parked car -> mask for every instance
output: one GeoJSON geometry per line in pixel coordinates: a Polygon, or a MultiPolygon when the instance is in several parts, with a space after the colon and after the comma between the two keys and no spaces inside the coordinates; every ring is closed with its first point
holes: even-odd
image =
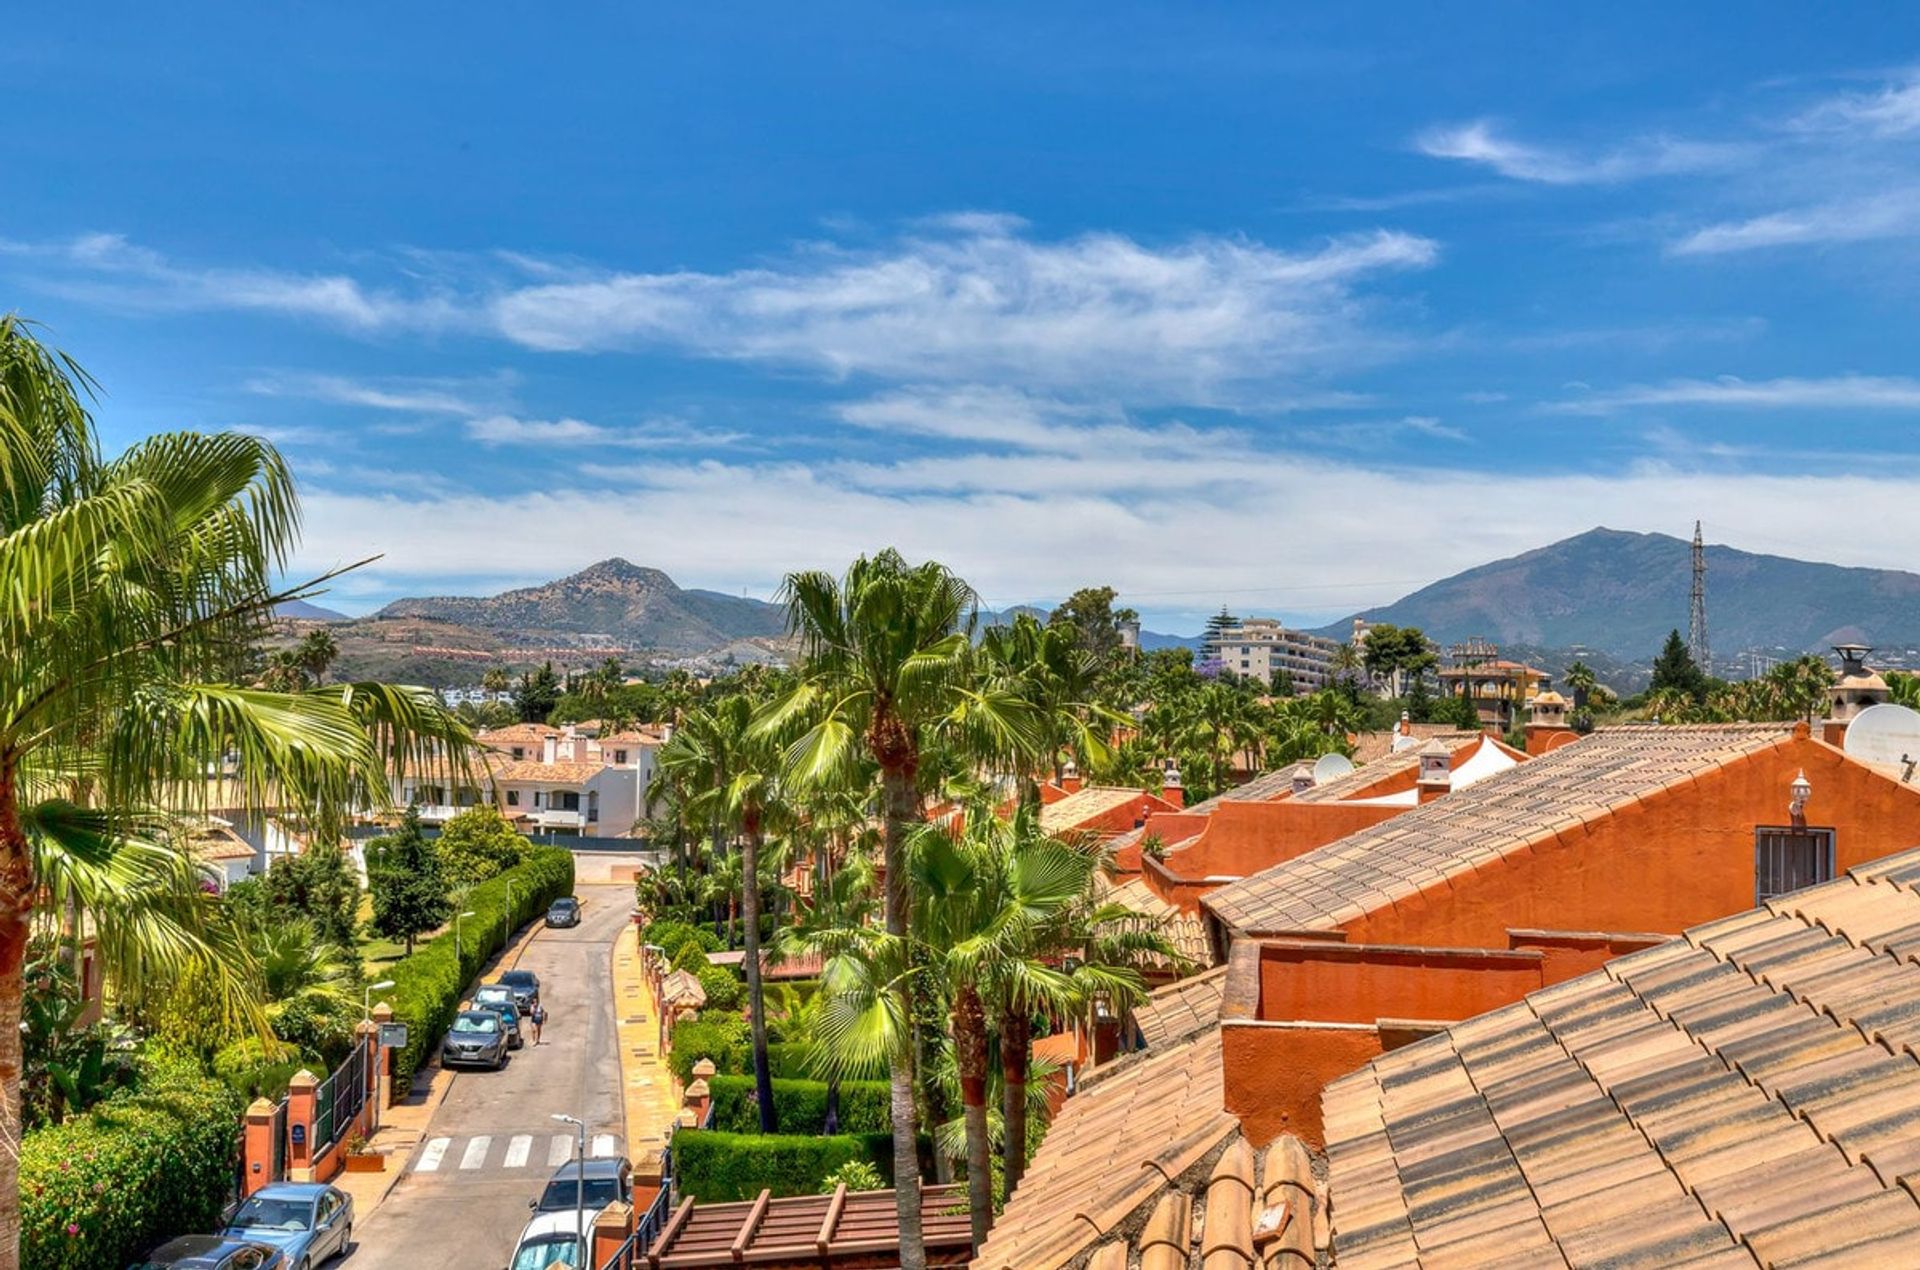
{"type": "Polygon", "coordinates": [[[476,991],[471,1005],[473,1009],[491,1010],[501,1015],[508,1030],[509,1049],[520,1049],[524,1042],[521,1027],[521,1021],[525,1010],[519,1006],[510,987],[502,984],[484,985],[476,991]]]}
{"type": "Polygon", "coordinates": [[[354,1211],[351,1196],[330,1185],[314,1183],[270,1183],[236,1206],[223,1233],[226,1238],[275,1246],[290,1270],[313,1270],[333,1257],[345,1253],[351,1244],[354,1211]]]}
{"type": "Polygon", "coordinates": [[[548,910],[545,921],[547,927],[552,928],[575,927],[580,923],[581,905],[576,897],[563,897],[553,901],[548,910]]]}
{"type": "MultiPolygon", "coordinates": [[[[564,1213],[540,1214],[531,1220],[521,1234],[508,1265],[508,1270],[543,1270],[558,1266],[584,1268],[586,1260],[581,1239],[580,1218],[570,1209],[564,1213]]],[[[586,1218],[586,1238],[590,1242],[593,1217],[590,1213],[586,1218]]]]}
{"type": "Polygon", "coordinates": [[[523,1011],[531,1009],[540,1000],[540,983],[537,975],[532,971],[520,969],[513,969],[502,972],[495,982],[510,987],[513,991],[516,1001],[521,1007],[523,1011]]]}
{"type": "Polygon", "coordinates": [[[491,1009],[468,1009],[455,1016],[443,1041],[441,1052],[441,1064],[446,1067],[467,1066],[482,1066],[498,1070],[506,1064],[510,1044],[507,1024],[500,1013],[491,1009]]]}
{"type": "Polygon", "coordinates": [[[221,1235],[186,1235],[171,1240],[150,1252],[144,1259],[134,1264],[131,1270],[284,1270],[286,1263],[278,1247],[253,1239],[236,1239],[221,1235]]]}
{"type": "Polygon", "coordinates": [[[578,1205],[587,1209],[589,1225],[597,1212],[616,1200],[631,1202],[631,1164],[626,1158],[591,1158],[582,1163],[571,1161],[559,1167],[551,1176],[540,1197],[529,1203],[539,1213],[573,1213],[578,1205]]]}

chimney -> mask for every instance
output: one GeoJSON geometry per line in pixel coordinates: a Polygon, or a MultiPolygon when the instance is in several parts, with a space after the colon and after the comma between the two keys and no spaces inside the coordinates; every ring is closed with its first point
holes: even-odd
{"type": "Polygon", "coordinates": [[[543,739],[542,762],[549,765],[556,762],[557,756],[558,739],[556,735],[548,734],[543,739]]]}
{"type": "Polygon", "coordinates": [[[1184,808],[1184,791],[1179,770],[1175,760],[1168,759],[1163,775],[1162,798],[1176,808],[1184,808]]]}
{"type": "Polygon", "coordinates": [[[1538,694],[1528,702],[1529,717],[1525,727],[1526,752],[1531,756],[1541,755],[1565,742],[1563,738],[1575,735],[1567,719],[1568,702],[1550,688],[1538,694]]]}
{"type": "Polygon", "coordinates": [[[1416,786],[1418,803],[1424,804],[1445,796],[1450,791],[1452,754],[1450,748],[1438,738],[1434,738],[1418,749],[1417,756],[1419,766],[1416,786]]]}
{"type": "Polygon", "coordinates": [[[1069,758],[1062,767],[1061,787],[1070,795],[1079,792],[1082,787],[1082,783],[1077,765],[1073,760],[1069,758]]]}
{"type": "Polygon", "coordinates": [[[1291,773],[1291,791],[1296,795],[1304,792],[1314,787],[1316,783],[1313,765],[1302,762],[1295,765],[1291,773]]]}
{"type": "Polygon", "coordinates": [[[1848,726],[1853,719],[1870,707],[1891,700],[1891,693],[1884,680],[1866,665],[1865,658],[1873,649],[1863,644],[1841,644],[1832,647],[1841,660],[1840,670],[1829,691],[1830,713],[1822,728],[1823,739],[1834,745],[1842,744],[1848,726]]]}

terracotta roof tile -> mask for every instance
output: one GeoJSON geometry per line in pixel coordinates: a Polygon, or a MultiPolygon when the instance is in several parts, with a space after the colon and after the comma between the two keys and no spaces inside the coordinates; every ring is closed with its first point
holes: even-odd
{"type": "Polygon", "coordinates": [[[1237,1122],[1224,1111],[1219,1037],[1217,1030],[1160,1053],[1151,1053],[1098,1070],[1063,1105],[1021,1185],[978,1254],[975,1265],[993,1270],[1030,1270],[1061,1265],[1083,1253],[1159,1195],[1170,1178],[1181,1176],[1238,1132],[1237,1122]]]}
{"type": "Polygon", "coordinates": [[[1144,798],[1143,790],[1134,788],[1089,786],[1040,808],[1040,827],[1046,834],[1060,834],[1083,828],[1104,815],[1144,798]]]}
{"type": "Polygon", "coordinates": [[[496,782],[583,784],[606,769],[606,765],[598,762],[570,761],[542,762],[534,760],[512,760],[494,765],[492,773],[496,782]]]}
{"type": "MultiPolygon", "coordinates": [[[[1732,760],[1773,746],[1790,735],[1790,725],[1633,726],[1605,729],[1430,803],[1207,894],[1201,903],[1236,930],[1249,933],[1331,929],[1388,903],[1404,880],[1424,887],[1546,837],[1557,819],[1598,816],[1732,760]]],[[[1319,798],[1334,796],[1333,782],[1309,792],[1319,798]]]]}
{"type": "MultiPolygon", "coordinates": [[[[1103,902],[1119,904],[1142,914],[1179,954],[1196,969],[1211,965],[1214,959],[1212,946],[1203,918],[1187,913],[1155,893],[1143,878],[1136,876],[1121,884],[1114,885],[1104,880],[1099,884],[1103,902]]],[[[1171,964],[1155,957],[1155,964],[1166,966],[1171,964]]]]}
{"type": "Polygon", "coordinates": [[[1664,943],[1395,1052],[1329,1087],[1324,1099],[1337,1264],[1407,1262],[1409,1239],[1424,1267],[1484,1249],[1490,1265],[1531,1241],[1540,1263],[1607,1266],[1920,1265],[1920,1206],[1904,1182],[1920,1178],[1920,1059],[1880,1040],[1872,1019],[1920,1019],[1920,967],[1889,952],[1883,941],[1920,925],[1920,850],[1664,943]]]}
{"type": "Polygon", "coordinates": [[[1213,1029],[1218,1023],[1228,968],[1223,965],[1200,975],[1178,981],[1155,990],[1132,1012],[1135,1023],[1148,1050],[1162,1050],[1204,1031],[1213,1029]]]}

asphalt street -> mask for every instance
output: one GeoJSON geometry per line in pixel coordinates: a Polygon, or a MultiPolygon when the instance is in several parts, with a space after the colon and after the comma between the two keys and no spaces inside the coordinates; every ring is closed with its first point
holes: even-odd
{"type": "Polygon", "coordinates": [[[542,1044],[515,1051],[504,1071],[459,1071],[397,1185],[380,1206],[355,1224],[355,1249],[342,1264],[357,1270],[475,1270],[506,1266],[535,1198],[556,1165],[572,1157],[575,1129],[550,1118],[558,1112],[586,1120],[588,1156],[624,1154],[621,1089],[609,972],[610,946],[631,910],[631,885],[579,885],[584,911],[580,927],[541,931],[523,951],[518,966],[538,973],[548,1017],[542,1044]]]}

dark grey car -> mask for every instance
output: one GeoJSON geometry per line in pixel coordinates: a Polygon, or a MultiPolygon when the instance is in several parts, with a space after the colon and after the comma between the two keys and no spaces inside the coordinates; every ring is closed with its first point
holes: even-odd
{"type": "Polygon", "coordinates": [[[441,1062],[446,1067],[466,1066],[485,1067],[498,1070],[506,1064],[509,1045],[509,1032],[500,1014],[492,1010],[476,1009],[463,1011],[456,1015],[442,1043],[441,1062]]]}
{"type": "Polygon", "coordinates": [[[496,982],[510,987],[513,991],[516,1002],[524,1013],[540,1000],[540,983],[537,975],[532,971],[520,969],[510,969],[498,975],[496,982]]]}

